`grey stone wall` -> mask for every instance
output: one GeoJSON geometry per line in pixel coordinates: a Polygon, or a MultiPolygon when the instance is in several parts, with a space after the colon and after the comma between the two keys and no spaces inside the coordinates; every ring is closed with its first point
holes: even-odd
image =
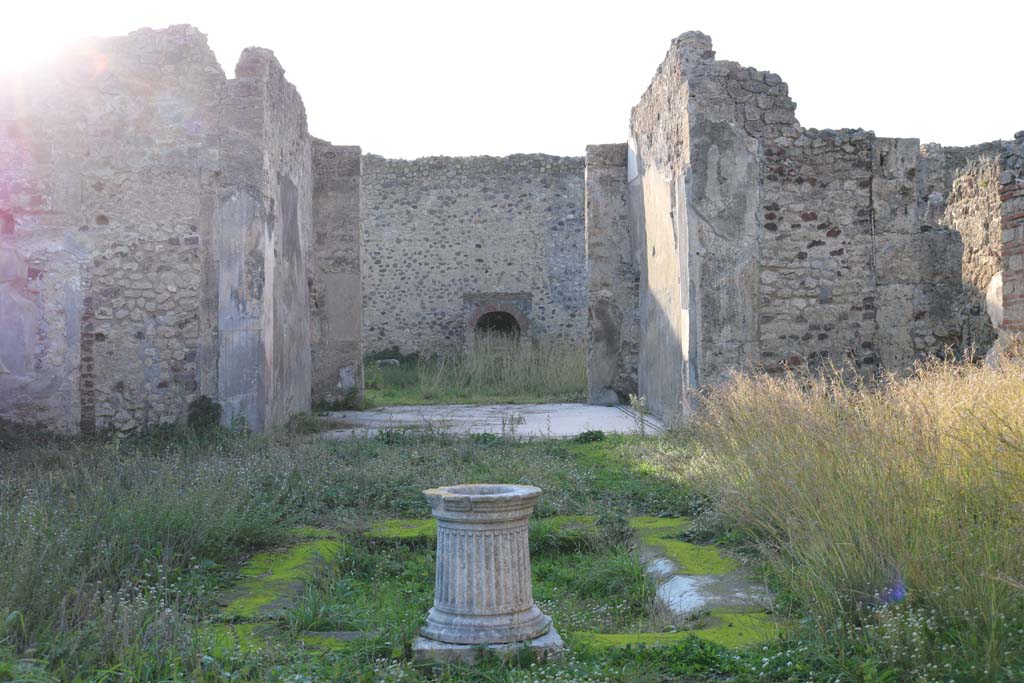
{"type": "Polygon", "coordinates": [[[315,182],[313,199],[314,221],[314,266],[310,295],[312,323],[311,339],[313,399],[329,402],[341,401],[360,402],[363,390],[361,254],[361,149],[356,146],[337,146],[315,139],[313,161],[315,182]]]}
{"type": "Polygon", "coordinates": [[[1016,134],[1013,142],[1005,144],[1000,152],[1000,171],[999,180],[1001,229],[1002,233],[1002,324],[1000,329],[1013,334],[1024,332],[1024,130],[1016,134]]]}
{"type": "Polygon", "coordinates": [[[796,143],[766,148],[765,198],[761,207],[762,252],[760,280],[762,304],[758,319],[759,328],[760,362],[769,371],[807,363],[815,364],[824,361],[874,364],[875,313],[873,285],[863,280],[872,272],[871,194],[872,137],[860,131],[803,131],[796,143]]]}
{"type": "Polygon", "coordinates": [[[995,341],[1001,317],[1002,299],[1002,252],[999,180],[1001,169],[1000,152],[1003,145],[989,144],[966,148],[944,148],[939,145],[927,145],[922,148],[922,163],[927,175],[926,201],[927,205],[926,224],[947,226],[960,234],[963,246],[962,275],[962,296],[959,304],[963,344],[979,355],[987,353],[995,341]]]}
{"type": "Polygon", "coordinates": [[[731,370],[752,367],[757,361],[759,292],[758,208],[761,202],[759,138],[792,136],[796,122],[786,86],[777,76],[714,59],[710,38],[696,31],[676,38],[646,93],[632,112],[630,145],[635,171],[630,173],[629,210],[642,244],[640,295],[641,337],[638,383],[652,410],[666,416],[688,411],[690,392],[702,384],[718,381],[731,370]]]}
{"type": "Polygon", "coordinates": [[[236,68],[236,79],[226,82],[221,100],[221,170],[213,216],[213,232],[217,243],[210,253],[218,270],[218,396],[225,407],[225,422],[240,414],[255,430],[283,423],[290,415],[310,408],[310,325],[307,263],[312,236],[312,147],[302,102],[295,88],[284,79],[284,71],[270,50],[250,47],[244,51],[236,68]]]}
{"type": "Polygon", "coordinates": [[[689,90],[684,74],[690,63],[700,60],[705,49],[710,49],[710,42],[705,46],[696,34],[692,36],[697,42],[690,48],[674,43],[668,59],[660,66],[650,86],[632,115],[627,164],[627,202],[631,232],[637,235],[640,271],[639,292],[640,339],[637,376],[638,392],[647,399],[649,408],[659,414],[676,413],[685,405],[685,395],[695,380],[691,375],[696,369],[696,315],[690,271],[690,242],[693,238],[687,216],[683,172],[688,164],[690,139],[689,120],[689,90]],[[662,121],[662,112],[673,112],[671,120],[662,121]]]}
{"type": "Polygon", "coordinates": [[[363,353],[393,348],[428,355],[462,349],[480,317],[496,310],[511,313],[526,336],[539,342],[587,343],[591,401],[607,404],[638,391],[664,417],[689,410],[693,393],[735,371],[840,363],[864,373],[906,370],[916,359],[991,346],[998,330],[1024,330],[1024,139],[949,149],[857,130],[811,130],[800,127],[785,83],[774,74],[715,59],[709,37],[695,32],[678,37],[631,116],[629,143],[588,147],[585,160],[538,155],[390,160],[310,138],[301,99],[270,50],[248,48],[229,81],[197,29],[181,26],[84,43],[31,81],[0,83],[0,379],[0,417],[62,430],[129,429],[179,418],[190,399],[209,394],[257,429],[279,424],[317,399],[359,398],[363,353]]]}
{"type": "Polygon", "coordinates": [[[590,403],[607,405],[625,402],[630,394],[637,394],[636,374],[639,345],[639,261],[637,236],[631,231],[627,206],[627,145],[588,145],[586,152],[585,189],[585,213],[587,276],[587,310],[588,391],[590,403]]]}
{"type": "Polygon", "coordinates": [[[46,74],[0,86],[0,156],[0,211],[10,219],[0,241],[6,256],[27,266],[6,297],[25,333],[18,342],[3,341],[0,377],[0,417],[44,424],[63,431],[111,426],[121,429],[174,419],[199,389],[199,321],[201,200],[217,167],[217,101],[225,78],[203,35],[188,26],[160,31],[143,30],[124,37],[88,42],[66,55],[46,74]],[[32,360],[10,364],[11,354],[32,360]]]}
{"type": "MultiPolygon", "coordinates": [[[[1006,253],[999,240],[1006,221],[1005,142],[966,148],[921,147],[918,140],[878,138],[865,130],[813,130],[800,127],[786,86],[777,75],[715,59],[709,37],[695,32],[678,37],[632,115],[627,192],[631,229],[640,241],[640,348],[636,380],[651,409],[666,416],[688,411],[693,390],[717,383],[733,371],[838,364],[866,373],[907,370],[917,359],[990,346],[995,335],[991,314],[1006,253]]],[[[591,299],[591,317],[598,307],[591,299]]]]}
{"type": "Polygon", "coordinates": [[[467,327],[479,312],[514,300],[529,325],[524,332],[537,341],[583,343],[586,323],[586,294],[583,223],[583,159],[538,155],[504,157],[437,157],[408,161],[369,155],[363,157],[363,342],[367,353],[398,347],[403,353],[435,354],[461,349],[467,340],[467,327]]]}
{"type": "Polygon", "coordinates": [[[944,353],[947,346],[960,347],[961,235],[938,223],[926,224],[920,148],[918,140],[886,139],[861,130],[825,131],[803,130],[793,144],[770,149],[773,158],[765,179],[765,230],[775,238],[764,241],[762,281],[771,280],[764,297],[770,308],[762,316],[762,362],[768,371],[803,365],[835,364],[873,373],[881,370],[904,371],[917,359],[944,353]]]}
{"type": "Polygon", "coordinates": [[[0,84],[0,235],[0,302],[6,329],[0,336],[0,417],[71,431],[110,427],[125,430],[180,418],[188,402],[203,393],[224,401],[229,416],[240,412],[258,430],[309,406],[309,328],[306,261],[311,235],[311,153],[301,101],[269,51],[246,50],[234,80],[227,80],[201,32],[180,25],[162,31],[142,30],[123,37],[90,41],[69,52],[49,72],[33,74],[31,80],[0,84]]]}

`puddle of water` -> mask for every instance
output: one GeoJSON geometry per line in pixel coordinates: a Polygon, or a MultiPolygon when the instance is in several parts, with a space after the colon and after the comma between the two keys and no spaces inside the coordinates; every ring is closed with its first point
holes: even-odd
{"type": "Polygon", "coordinates": [[[677,565],[666,558],[656,558],[646,564],[646,572],[653,577],[658,578],[669,576],[676,573],[679,569],[677,565]]]}
{"type": "Polygon", "coordinates": [[[707,604],[707,599],[701,592],[702,577],[696,576],[689,576],[677,575],[662,583],[657,589],[657,596],[674,615],[681,616],[688,616],[703,609],[707,604]]]}
{"type": "Polygon", "coordinates": [[[697,612],[721,610],[743,611],[767,607],[768,598],[767,592],[761,587],[750,583],[744,575],[676,575],[663,582],[657,589],[657,596],[675,617],[687,618],[697,612]]]}

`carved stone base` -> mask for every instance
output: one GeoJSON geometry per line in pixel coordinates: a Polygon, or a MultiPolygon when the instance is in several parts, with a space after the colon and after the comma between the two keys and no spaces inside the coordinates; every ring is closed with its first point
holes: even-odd
{"type": "Polygon", "coordinates": [[[491,615],[463,615],[449,613],[435,605],[429,612],[424,626],[420,634],[429,639],[447,643],[473,645],[521,642],[537,638],[549,630],[552,620],[535,605],[531,605],[528,609],[517,613],[506,613],[491,615]]]}
{"type": "Polygon", "coordinates": [[[488,657],[496,657],[502,660],[507,660],[523,656],[527,656],[540,662],[560,656],[564,648],[564,643],[555,628],[551,627],[546,633],[534,639],[520,642],[477,645],[462,645],[439,642],[420,636],[413,641],[412,649],[414,660],[418,662],[430,662],[438,664],[458,663],[475,664],[488,657]]]}

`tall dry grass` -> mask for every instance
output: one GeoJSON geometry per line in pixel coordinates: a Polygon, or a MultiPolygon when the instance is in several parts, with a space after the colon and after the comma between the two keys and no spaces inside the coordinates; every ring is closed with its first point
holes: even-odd
{"type": "Polygon", "coordinates": [[[783,593],[803,612],[812,616],[841,670],[856,670],[866,651],[896,674],[895,680],[928,680],[941,672],[946,680],[1020,680],[1024,673],[1024,364],[1008,363],[1000,369],[939,363],[922,367],[912,378],[890,378],[881,389],[847,384],[837,376],[820,378],[739,376],[711,395],[695,428],[702,451],[683,468],[712,502],[714,524],[739,532],[759,544],[783,593]]]}
{"type": "Polygon", "coordinates": [[[502,334],[478,334],[469,350],[464,353],[442,356],[434,361],[419,364],[417,375],[419,389],[425,394],[441,396],[455,394],[474,396],[506,397],[581,398],[586,390],[586,357],[582,347],[565,344],[539,345],[502,334]]]}

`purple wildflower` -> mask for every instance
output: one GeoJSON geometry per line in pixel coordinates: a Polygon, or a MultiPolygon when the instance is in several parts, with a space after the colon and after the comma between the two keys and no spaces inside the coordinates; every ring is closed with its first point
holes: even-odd
{"type": "Polygon", "coordinates": [[[901,578],[897,578],[892,585],[883,590],[879,596],[883,604],[890,604],[902,601],[907,596],[907,590],[905,585],[901,578]]]}

